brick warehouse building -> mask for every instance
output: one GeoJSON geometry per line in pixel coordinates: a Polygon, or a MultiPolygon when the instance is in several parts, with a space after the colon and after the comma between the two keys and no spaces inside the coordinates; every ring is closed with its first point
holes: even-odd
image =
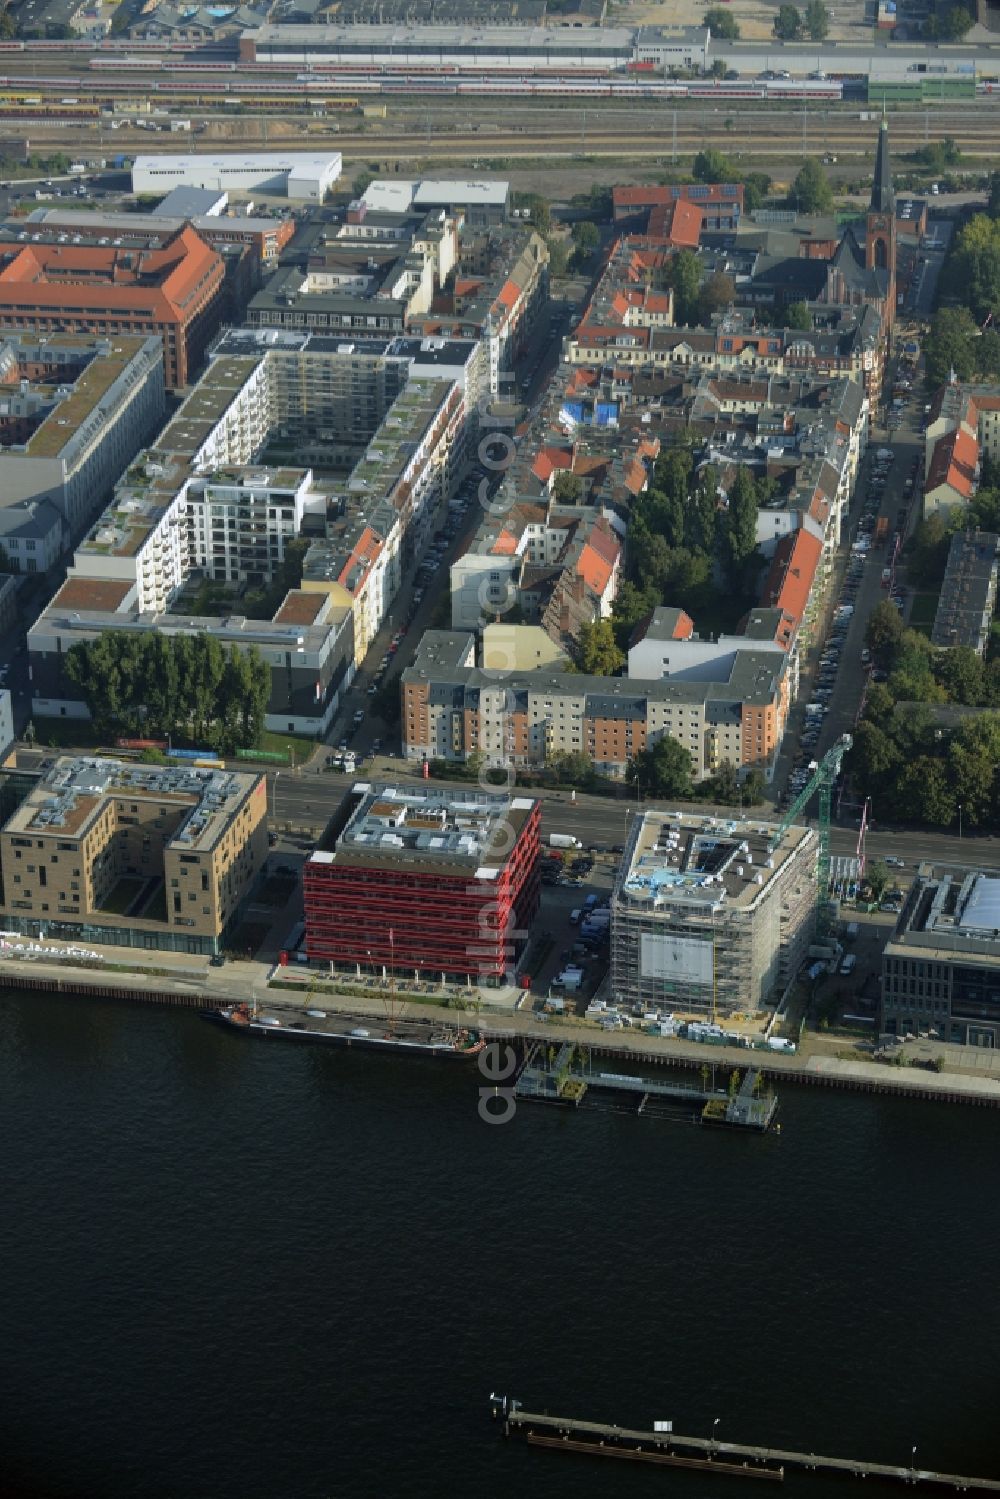
{"type": "Polygon", "coordinates": [[[304,869],[305,944],[309,958],[341,967],[406,975],[449,976],[494,985],[515,969],[539,906],[540,804],[533,799],[425,786],[419,788],[358,783],[345,798],[304,869]]]}
{"type": "Polygon", "coordinates": [[[45,243],[4,247],[0,253],[0,328],[30,329],[42,333],[136,334],[161,336],[167,389],[184,388],[217,329],[222,312],[221,294],[225,271],[222,257],[188,225],[161,246],[132,248],[45,243]]]}

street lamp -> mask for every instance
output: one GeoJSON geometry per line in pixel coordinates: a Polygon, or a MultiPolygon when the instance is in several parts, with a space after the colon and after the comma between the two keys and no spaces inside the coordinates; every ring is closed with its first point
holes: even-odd
{"type": "Polygon", "coordinates": [[[713,1450],[718,1451],[717,1429],[721,1418],[716,1417],[713,1421],[712,1440],[713,1450]]]}
{"type": "Polygon", "coordinates": [[[960,840],[962,837],[962,804],[958,804],[958,816],[959,838],[960,840]]]}
{"type": "Polygon", "coordinates": [[[274,771],[271,784],[271,808],[270,815],[273,821],[275,816],[276,800],[276,791],[277,781],[280,771],[274,771]]]}

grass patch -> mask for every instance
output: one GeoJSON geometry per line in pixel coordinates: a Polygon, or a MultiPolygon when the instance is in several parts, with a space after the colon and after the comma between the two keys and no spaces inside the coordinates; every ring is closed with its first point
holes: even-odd
{"type": "Polygon", "coordinates": [[[264,730],[261,735],[257,748],[265,752],[287,754],[292,751],[295,765],[304,764],[315,748],[316,740],[290,733],[283,734],[264,730]]]}

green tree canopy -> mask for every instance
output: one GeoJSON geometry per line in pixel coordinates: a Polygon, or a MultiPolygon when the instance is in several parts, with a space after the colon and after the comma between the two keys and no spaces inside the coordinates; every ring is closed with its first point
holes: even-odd
{"type": "Polygon", "coordinates": [[[703,22],[710,30],[713,38],[735,41],[740,39],[740,28],[734,16],[727,10],[721,7],[713,7],[705,12],[703,22]]]}
{"type": "Polygon", "coordinates": [[[703,275],[703,264],[698,255],[690,250],[682,250],[672,257],[666,272],[666,278],[674,293],[675,305],[675,322],[684,325],[696,322],[699,308],[699,297],[703,275]]]}
{"type": "Polygon", "coordinates": [[[813,320],[807,303],[803,301],[797,301],[787,305],[783,320],[786,328],[807,331],[812,330],[813,320]]]}
{"type": "Polygon", "coordinates": [[[751,213],[762,207],[772,188],[772,178],[764,172],[757,171],[746,173],[743,178],[744,186],[744,206],[747,213],[751,213]]]}
{"type": "Polygon", "coordinates": [[[759,501],[758,488],[749,469],[742,465],[737,469],[730,487],[724,529],[727,567],[732,585],[738,588],[743,584],[747,564],[757,550],[757,521],[759,501]]]}
{"type": "Polygon", "coordinates": [[[692,174],[697,182],[710,183],[718,183],[732,181],[734,176],[734,168],[725,154],[716,149],[704,149],[695,155],[692,167],[692,174]]]}
{"type": "Polygon", "coordinates": [[[795,41],[800,37],[802,29],[802,17],[797,7],[791,4],[781,4],[773,24],[774,34],[780,39],[786,41],[795,41]]]}
{"type": "Polygon", "coordinates": [[[692,794],[692,764],[689,752],[677,739],[665,734],[650,747],[636,755],[629,763],[626,774],[629,780],[637,780],[643,794],[657,798],[686,799],[692,794]]]}
{"type": "Polygon", "coordinates": [[[878,664],[883,667],[889,664],[902,636],[903,628],[898,612],[888,600],[882,600],[873,609],[866,628],[866,643],[878,664]]]}
{"type": "Polygon", "coordinates": [[[808,0],[804,13],[804,22],[805,28],[811,40],[817,42],[822,41],[827,37],[829,30],[829,12],[822,0],[808,0]]]}
{"type": "Polygon", "coordinates": [[[879,859],[873,861],[866,866],[865,878],[872,890],[873,895],[876,900],[880,900],[890,882],[890,871],[883,860],[879,859]]]}
{"type": "MultiPolygon", "coordinates": [[[[977,327],[969,332],[975,333],[989,315],[1000,312],[1000,222],[982,213],[972,217],[959,231],[955,245],[948,260],[943,288],[971,311],[977,327]]],[[[976,361],[976,350],[969,350],[970,357],[976,361]]]]}
{"type": "Polygon", "coordinates": [[[601,619],[591,623],[582,625],[577,642],[578,660],[581,670],[589,674],[610,676],[620,671],[625,663],[625,655],[617,645],[611,619],[601,619]]]}
{"type": "Polygon", "coordinates": [[[224,753],[255,746],[260,740],[271,684],[270,668],[255,646],[239,652],[234,645],[225,650],[214,634],[172,636],[105,631],[93,640],[74,645],[63,660],[67,678],[80,692],[101,735],[139,735],[192,740],[224,753]]]}
{"type": "Polygon", "coordinates": [[[941,31],[946,40],[954,42],[962,40],[974,24],[974,18],[970,11],[964,6],[953,6],[945,15],[941,23],[941,31]]]}
{"type": "Polygon", "coordinates": [[[551,491],[553,499],[563,504],[574,504],[580,499],[582,492],[582,482],[579,476],[567,470],[560,470],[554,478],[551,491]]]}
{"type": "Polygon", "coordinates": [[[972,346],[980,331],[968,308],[964,307],[940,307],[932,318],[930,330],[924,341],[925,375],[929,388],[934,389],[946,382],[952,369],[960,380],[967,380],[976,373],[976,354],[972,346]]]}
{"type": "Polygon", "coordinates": [[[833,201],[832,190],[819,162],[814,158],[807,158],[797,174],[792,187],[791,198],[796,207],[806,213],[826,213],[831,209],[833,201]]]}
{"type": "Polygon", "coordinates": [[[952,534],[944,516],[939,512],[935,512],[919,523],[907,548],[908,558],[908,579],[919,586],[930,588],[941,584],[945,573],[952,534]]]}
{"type": "Polygon", "coordinates": [[[698,309],[701,322],[708,324],[714,314],[724,311],[733,305],[737,296],[734,278],[724,272],[715,271],[704,280],[699,294],[698,309]]]}
{"type": "Polygon", "coordinates": [[[596,224],[588,220],[582,220],[574,223],[571,231],[573,239],[578,251],[585,256],[591,254],[598,246],[600,242],[600,234],[596,224]]]}

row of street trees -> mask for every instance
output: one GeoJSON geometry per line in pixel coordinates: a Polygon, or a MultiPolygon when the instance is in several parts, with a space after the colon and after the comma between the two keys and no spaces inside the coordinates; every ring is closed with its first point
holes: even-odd
{"type": "MultiPolygon", "coordinates": [[[[792,4],[781,4],[773,25],[774,34],[782,40],[793,41],[806,37],[814,41],[823,41],[829,32],[830,12],[822,0],[808,0],[803,10],[792,4]]],[[[720,7],[714,7],[705,12],[704,24],[710,28],[713,37],[722,40],[739,40],[741,35],[739,24],[730,12],[720,7]]]]}
{"type": "Polygon", "coordinates": [[[270,689],[270,669],[255,646],[243,652],[232,646],[226,651],[215,637],[207,633],[174,636],[107,631],[90,641],[74,645],[65,658],[66,677],[80,692],[101,735],[188,739],[224,753],[256,746],[260,741],[270,689]]]}
{"type": "MultiPolygon", "coordinates": [[[[990,174],[987,212],[974,215],[956,235],[942,274],[940,287],[943,303],[934,316],[924,346],[926,379],[930,389],[942,384],[953,370],[960,381],[1000,376],[1000,280],[1000,170],[990,174]]],[[[942,152],[946,151],[950,142],[942,142],[942,152]]]]}

